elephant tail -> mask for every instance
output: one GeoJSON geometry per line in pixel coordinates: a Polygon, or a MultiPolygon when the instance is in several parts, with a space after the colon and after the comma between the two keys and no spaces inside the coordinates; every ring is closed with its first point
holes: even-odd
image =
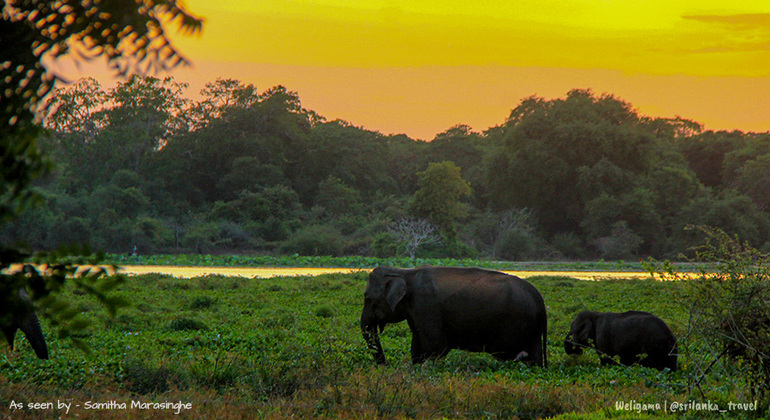
{"type": "Polygon", "coordinates": [[[543,364],[543,368],[547,368],[548,367],[547,356],[547,315],[543,317],[542,334],[542,344],[543,364]]]}

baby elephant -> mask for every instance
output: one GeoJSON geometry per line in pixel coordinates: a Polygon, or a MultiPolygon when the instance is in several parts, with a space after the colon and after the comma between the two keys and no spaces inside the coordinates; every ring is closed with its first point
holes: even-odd
{"type": "Polygon", "coordinates": [[[675,372],[677,368],[677,348],[676,339],[665,322],[651,313],[639,311],[630,311],[622,313],[604,313],[592,311],[584,311],[579,313],[571,324],[571,328],[565,339],[564,346],[567,354],[581,354],[584,347],[595,348],[601,359],[602,365],[612,364],[614,356],[619,356],[621,365],[629,366],[635,363],[660,370],[667,368],[675,372]]]}

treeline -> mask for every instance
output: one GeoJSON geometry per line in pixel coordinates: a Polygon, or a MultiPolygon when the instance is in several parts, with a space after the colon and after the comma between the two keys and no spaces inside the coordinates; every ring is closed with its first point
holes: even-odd
{"type": "Polygon", "coordinates": [[[53,174],[36,185],[45,202],[1,230],[2,242],[23,241],[32,249],[49,249],[72,243],[90,243],[94,248],[117,253],[263,253],[267,254],[474,257],[514,260],[533,259],[626,259],[646,256],[673,257],[699,243],[698,231],[685,228],[690,224],[718,227],[764,250],[770,249],[770,134],[704,131],[699,123],[682,119],[649,118],[638,114],[631,105],[613,96],[575,89],[560,99],[527,98],[514,108],[506,121],[479,134],[463,124],[451,128],[425,143],[402,135],[385,135],[337,120],[330,121],[303,107],[297,94],[279,86],[262,92],[238,81],[220,79],[206,85],[198,102],[184,98],[185,85],[168,79],[134,77],[106,91],[94,79],[84,79],[52,95],[52,112],[44,121],[49,134],[40,142],[56,166],[53,174]]]}

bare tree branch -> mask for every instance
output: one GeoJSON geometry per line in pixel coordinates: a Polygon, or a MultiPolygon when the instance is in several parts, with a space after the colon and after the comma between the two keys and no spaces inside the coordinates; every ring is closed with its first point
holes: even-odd
{"type": "Polygon", "coordinates": [[[430,244],[436,244],[440,243],[440,238],[437,234],[438,229],[426,220],[406,217],[399,219],[389,226],[388,231],[391,234],[398,240],[405,243],[406,251],[410,258],[414,259],[417,251],[420,246],[430,244]]]}

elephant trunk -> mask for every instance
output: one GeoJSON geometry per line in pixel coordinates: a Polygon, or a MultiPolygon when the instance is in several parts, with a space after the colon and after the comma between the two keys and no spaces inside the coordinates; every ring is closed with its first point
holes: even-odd
{"type": "Polygon", "coordinates": [[[583,346],[575,342],[573,336],[572,332],[569,332],[566,337],[564,342],[564,346],[566,354],[571,355],[581,355],[583,351],[583,346]]]}
{"type": "Polygon", "coordinates": [[[372,351],[373,356],[376,363],[381,365],[386,363],[386,359],[379,337],[377,329],[379,324],[372,316],[366,316],[366,309],[361,318],[361,328],[363,337],[367,345],[368,349],[372,351]]]}
{"type": "Polygon", "coordinates": [[[48,350],[38,318],[34,312],[33,312],[27,316],[25,320],[21,323],[20,328],[22,330],[38,358],[43,359],[48,359],[48,350]]]}

